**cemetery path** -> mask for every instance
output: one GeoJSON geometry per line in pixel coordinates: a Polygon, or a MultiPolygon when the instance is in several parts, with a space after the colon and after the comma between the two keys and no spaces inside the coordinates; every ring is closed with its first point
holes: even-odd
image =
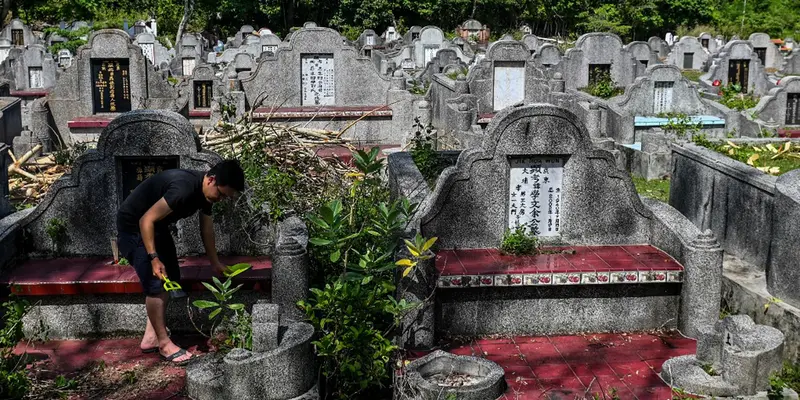
{"type": "Polygon", "coordinates": [[[676,332],[661,333],[593,334],[564,336],[512,337],[480,339],[450,344],[443,349],[455,354],[481,356],[497,363],[504,368],[508,389],[502,400],[554,399],[608,399],[673,400],[672,390],[658,376],[663,362],[670,358],[695,353],[697,341],[683,337],[676,332]]]}
{"type": "MultiPolygon", "coordinates": [[[[672,357],[696,353],[696,342],[675,332],[657,333],[589,334],[562,336],[522,336],[478,339],[451,343],[443,348],[455,354],[481,356],[498,363],[505,369],[508,389],[502,400],[551,399],[605,399],[672,400],[672,390],[658,377],[663,362],[672,357]]],[[[50,398],[59,391],[71,400],[106,399],[184,400],[185,369],[161,362],[157,354],[143,354],[138,350],[139,338],[126,339],[78,340],[20,343],[14,351],[18,354],[25,352],[37,361],[29,368],[38,379],[35,388],[41,396],[31,398],[50,398]],[[59,375],[75,380],[74,387],[57,390],[55,380],[59,375]]],[[[196,353],[208,352],[204,338],[197,336],[174,337],[177,343],[196,353]]]]}
{"type": "MultiPolygon", "coordinates": [[[[184,394],[185,378],[185,369],[161,361],[157,353],[143,354],[139,349],[140,338],[89,340],[71,340],[28,343],[20,343],[15,349],[16,354],[27,353],[34,362],[27,368],[36,378],[31,399],[62,398],[72,400],[106,399],[125,400],[141,399],[146,400],[177,400],[190,399],[184,394]],[[58,376],[63,376],[65,380],[60,380],[58,376]]],[[[173,338],[178,345],[185,346],[190,352],[201,354],[208,351],[203,336],[178,336],[173,338]]]]}

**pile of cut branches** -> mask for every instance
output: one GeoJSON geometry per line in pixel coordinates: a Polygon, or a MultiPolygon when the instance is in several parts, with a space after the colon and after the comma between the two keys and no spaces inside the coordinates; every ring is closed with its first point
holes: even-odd
{"type": "Polygon", "coordinates": [[[42,145],[37,145],[18,159],[13,153],[9,152],[12,162],[8,167],[9,185],[9,200],[19,209],[34,206],[42,199],[51,185],[65,173],[69,172],[69,166],[58,164],[53,154],[40,157],[35,157],[42,149],[42,145]]]}

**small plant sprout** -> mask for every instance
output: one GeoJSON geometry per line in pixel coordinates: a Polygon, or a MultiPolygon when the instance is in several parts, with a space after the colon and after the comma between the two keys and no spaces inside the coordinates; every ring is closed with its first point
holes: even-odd
{"type": "Polygon", "coordinates": [[[418,233],[416,234],[413,244],[410,240],[405,240],[406,247],[413,259],[401,259],[396,262],[396,266],[403,268],[402,277],[405,277],[412,271],[419,261],[429,259],[433,256],[426,254],[435,243],[438,238],[434,237],[427,240],[418,233]]]}

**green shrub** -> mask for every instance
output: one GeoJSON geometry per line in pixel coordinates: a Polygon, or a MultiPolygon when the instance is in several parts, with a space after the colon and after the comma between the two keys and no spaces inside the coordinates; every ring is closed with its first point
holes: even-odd
{"type": "Polygon", "coordinates": [[[729,108],[739,111],[741,111],[755,107],[759,103],[759,98],[751,95],[747,94],[745,88],[743,88],[738,84],[728,84],[730,85],[720,87],[719,93],[723,97],[719,102],[729,108]]]}
{"type": "Polygon", "coordinates": [[[624,93],[624,88],[615,86],[615,83],[612,79],[609,72],[604,72],[599,74],[598,78],[595,82],[591,83],[585,88],[583,90],[593,96],[605,99],[620,95],[624,93]]]}
{"type": "Polygon", "coordinates": [[[412,158],[425,179],[429,186],[433,186],[436,180],[446,165],[441,158],[436,150],[435,139],[432,133],[433,129],[432,125],[424,126],[420,123],[418,116],[415,120],[414,128],[416,129],[412,144],[410,151],[412,158]]]}
{"type": "Polygon", "coordinates": [[[3,310],[3,325],[0,331],[0,399],[23,399],[31,389],[31,382],[26,372],[24,359],[25,355],[13,355],[13,349],[23,337],[22,326],[22,319],[30,308],[30,304],[25,300],[18,300],[12,293],[8,300],[2,304],[3,310]]]}
{"type": "Polygon", "coordinates": [[[684,113],[668,112],[670,113],[659,113],[658,117],[663,118],[667,118],[668,122],[661,127],[665,132],[674,134],[679,138],[686,138],[687,136],[691,136],[698,132],[702,127],[702,122],[693,123],[691,117],[684,113]]]}
{"type": "Polygon", "coordinates": [[[529,234],[524,226],[518,226],[512,231],[507,229],[504,234],[500,248],[500,251],[505,254],[516,255],[533,255],[538,253],[539,249],[538,240],[536,236],[529,234]]]}

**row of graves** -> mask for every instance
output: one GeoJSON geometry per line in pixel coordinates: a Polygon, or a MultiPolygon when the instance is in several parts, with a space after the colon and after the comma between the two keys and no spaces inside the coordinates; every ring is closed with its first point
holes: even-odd
{"type": "MultiPolygon", "coordinates": [[[[171,72],[157,71],[150,57],[158,57],[159,49],[142,40],[146,32],[137,36],[134,43],[126,32],[119,30],[104,30],[92,32],[86,45],[80,47],[69,67],[61,70],[56,79],[46,80],[48,88],[26,105],[28,109],[20,142],[29,143],[48,138],[45,148],[50,149],[54,143],[71,143],[96,140],[100,131],[119,114],[136,109],[159,109],[175,111],[189,118],[195,125],[210,126],[221,118],[220,103],[234,104],[239,114],[249,110],[256,121],[289,122],[302,121],[312,128],[347,131],[347,137],[361,142],[384,144],[403,143],[402,135],[413,125],[414,116],[425,116],[427,104],[421,95],[412,95],[406,88],[406,79],[399,71],[391,76],[381,75],[370,59],[360,54],[333,29],[309,27],[294,32],[289,39],[256,60],[251,54],[239,53],[221,70],[205,61],[203,44],[196,36],[184,36],[179,57],[173,58],[168,64],[162,63],[171,72]],[[168,76],[179,76],[177,84],[170,83],[168,76]]],[[[7,63],[9,77],[15,79],[15,89],[32,90],[29,84],[40,71],[53,71],[56,67],[42,47],[31,46],[7,63]]]]}
{"type": "MultiPolygon", "coordinates": [[[[782,361],[797,356],[787,333],[755,323],[746,315],[718,318],[723,289],[723,249],[711,229],[702,230],[669,204],[638,196],[629,174],[619,169],[611,152],[596,147],[589,129],[576,114],[554,103],[506,106],[490,122],[483,141],[456,153],[453,161],[430,188],[408,152],[396,152],[388,156],[388,176],[394,198],[406,198],[419,204],[406,234],[438,238],[434,257],[422,261],[398,286],[397,297],[411,301],[427,300],[402,320],[397,341],[404,348],[431,350],[443,338],[506,335],[559,335],[675,329],[697,342],[696,348],[668,360],[660,376],[646,368],[647,377],[696,393],[718,396],[753,395],[769,389],[769,374],[780,369],[782,361]],[[543,253],[529,256],[502,256],[498,248],[507,229],[522,229],[541,240],[543,253]],[[702,367],[710,362],[726,373],[712,374],[702,367]]],[[[70,173],[60,178],[38,206],[0,218],[3,280],[16,295],[34,299],[32,311],[22,320],[25,335],[43,327],[53,339],[127,333],[140,334],[146,322],[138,281],[130,266],[114,263],[114,216],[121,201],[148,173],[176,167],[206,170],[222,158],[203,148],[188,118],[170,110],[135,110],[118,115],[100,134],[97,147],[81,155],[70,173]],[[64,221],[65,233],[57,243],[45,232],[53,219],[64,221]]],[[[193,399],[317,398],[317,360],[312,343],[314,331],[294,305],[308,296],[307,226],[295,217],[245,233],[222,213],[214,224],[224,263],[247,262],[254,268],[235,279],[244,285],[238,297],[252,314],[253,348],[204,359],[187,367],[186,390],[193,399]]],[[[461,369],[473,372],[476,364],[500,370],[500,374],[479,374],[477,382],[466,383],[458,393],[495,388],[501,391],[477,398],[500,398],[506,387],[502,368],[514,368],[502,361],[470,356],[457,357],[436,352],[411,364],[408,372],[461,369]],[[489,378],[503,381],[486,384],[489,378]]],[[[197,224],[191,219],[177,224],[173,233],[181,260],[182,284],[195,298],[212,299],[200,283],[209,281],[212,273],[197,254],[202,252],[197,224]]],[[[195,323],[207,328],[205,312],[190,319],[183,307],[172,306],[166,316],[173,332],[189,332],[195,323]]],[[[599,345],[581,356],[602,359],[608,353],[599,345]]],[[[795,191],[782,191],[797,200],[795,191]]]]}

